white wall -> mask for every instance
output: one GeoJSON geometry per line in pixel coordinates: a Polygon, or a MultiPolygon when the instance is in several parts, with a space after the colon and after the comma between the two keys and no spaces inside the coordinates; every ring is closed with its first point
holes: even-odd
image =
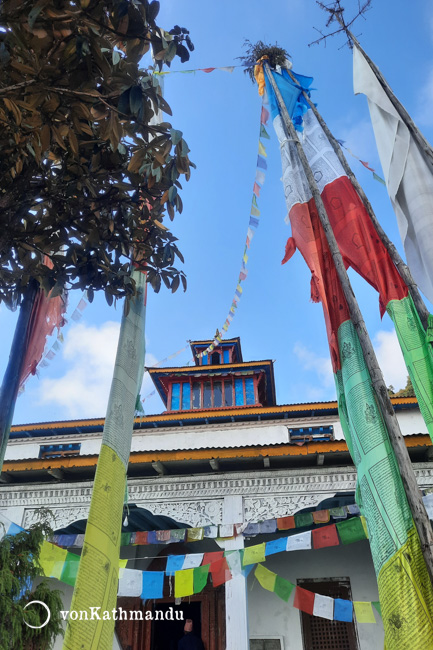
{"type": "MultiPolygon", "coordinates": [[[[307,578],[334,578],[350,577],[353,600],[364,601],[378,601],[377,583],[367,540],[347,546],[340,546],[323,549],[281,553],[267,558],[265,567],[296,584],[298,579],[307,578]]],[[[250,638],[255,636],[284,637],[284,650],[299,650],[303,649],[300,612],[293,606],[294,590],[287,604],[274,594],[263,589],[254,577],[253,571],[248,578],[248,609],[250,638]]],[[[379,616],[375,611],[377,624],[356,624],[360,650],[384,650],[384,634],[382,622],[379,616]]]]}

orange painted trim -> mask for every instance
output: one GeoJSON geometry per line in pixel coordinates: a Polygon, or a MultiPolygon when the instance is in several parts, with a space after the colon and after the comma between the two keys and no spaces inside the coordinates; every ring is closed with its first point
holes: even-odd
{"type": "Polygon", "coordinates": [[[241,362],[226,364],[208,365],[198,366],[176,367],[148,368],[149,374],[158,374],[169,372],[183,373],[186,372],[193,372],[200,375],[203,370],[212,369],[221,370],[221,368],[249,367],[254,366],[267,365],[271,366],[273,361],[267,360],[252,362],[241,362]]]}
{"type": "MultiPolygon", "coordinates": [[[[157,461],[165,462],[187,460],[208,460],[214,458],[224,459],[273,457],[294,456],[305,456],[325,453],[348,452],[348,448],[345,440],[335,440],[335,441],[308,443],[301,446],[290,444],[229,449],[205,449],[151,452],[135,452],[131,454],[129,462],[131,465],[149,463],[157,461]]],[[[98,456],[83,456],[79,457],[62,458],[46,460],[42,459],[13,461],[5,461],[3,468],[3,472],[16,472],[34,470],[46,470],[54,468],[92,467],[96,465],[98,456]]],[[[408,448],[433,445],[428,434],[418,434],[413,436],[406,436],[404,440],[408,448]]]]}
{"type": "MultiPolygon", "coordinates": [[[[195,413],[178,411],[174,414],[165,414],[149,416],[142,418],[135,418],[135,423],[139,423],[142,420],[148,422],[157,422],[202,419],[207,417],[230,416],[234,416],[246,413],[254,415],[267,414],[278,414],[291,413],[314,410],[318,411],[334,409],[338,408],[338,404],[335,400],[330,402],[312,403],[305,403],[267,407],[236,407],[236,409],[227,410],[223,409],[214,409],[206,411],[200,411],[195,413]]],[[[11,427],[11,431],[28,431],[46,429],[86,427],[87,426],[104,426],[105,420],[104,418],[97,419],[62,421],[21,425],[15,425],[11,427]]],[[[391,398],[391,402],[396,405],[403,404],[417,404],[417,398],[391,398]]]]}

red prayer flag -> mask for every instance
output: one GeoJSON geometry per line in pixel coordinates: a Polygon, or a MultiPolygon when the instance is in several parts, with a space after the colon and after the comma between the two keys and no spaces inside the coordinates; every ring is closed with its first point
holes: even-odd
{"type": "Polygon", "coordinates": [[[206,565],[211,564],[223,558],[224,554],[224,551],[214,551],[216,552],[211,552],[205,553],[203,558],[202,565],[206,565]]]}
{"type": "Polygon", "coordinates": [[[223,557],[210,565],[210,571],[212,578],[212,583],[214,587],[216,587],[224,583],[232,578],[232,574],[231,573],[225,557],[223,557]]]}
{"type": "Polygon", "coordinates": [[[253,193],[258,197],[260,196],[260,192],[261,188],[258,184],[259,183],[255,182],[253,188],[253,193]]]}
{"type": "Polygon", "coordinates": [[[339,545],[339,541],[337,533],[336,524],[331,525],[327,526],[316,529],[312,531],[312,535],[313,547],[315,549],[327,547],[335,546],[339,545]]]}
{"type": "Polygon", "coordinates": [[[135,535],[135,544],[138,545],[146,545],[148,541],[148,533],[147,531],[143,531],[141,532],[136,532],[135,535]]]}
{"type": "Polygon", "coordinates": [[[209,73],[215,70],[216,68],[212,67],[213,68],[210,68],[203,69],[201,70],[207,73],[209,73]]]}
{"type": "Polygon", "coordinates": [[[287,530],[295,528],[295,521],[294,516],[285,516],[287,517],[277,518],[277,526],[278,530],[287,530]]]}
{"type": "Polygon", "coordinates": [[[295,595],[293,605],[296,608],[313,616],[315,594],[312,592],[302,588],[296,585],[295,595]]]}
{"type": "Polygon", "coordinates": [[[376,171],[370,167],[368,163],[361,160],[360,159],[361,164],[369,170],[373,172],[376,171]]]}
{"type": "Polygon", "coordinates": [[[269,111],[263,106],[262,105],[261,118],[261,124],[267,124],[267,122],[269,118],[269,111]]]}
{"type": "Polygon", "coordinates": [[[313,519],[314,523],[328,523],[330,519],[330,514],[329,510],[320,510],[322,511],[317,511],[312,513],[313,515],[313,519]]]}

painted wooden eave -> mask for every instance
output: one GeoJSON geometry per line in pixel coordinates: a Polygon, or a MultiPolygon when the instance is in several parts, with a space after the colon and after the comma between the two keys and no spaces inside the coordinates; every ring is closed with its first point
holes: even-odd
{"type": "MultiPolygon", "coordinates": [[[[332,440],[334,441],[306,443],[302,445],[291,444],[251,447],[232,449],[221,449],[217,447],[206,449],[141,452],[132,453],[129,460],[130,466],[151,463],[158,461],[163,462],[170,462],[208,460],[215,458],[222,459],[256,459],[264,457],[274,458],[288,457],[313,456],[318,454],[349,453],[345,440],[332,440]]],[[[16,473],[25,471],[46,470],[57,468],[61,469],[84,468],[90,468],[96,466],[98,455],[81,457],[77,456],[66,458],[8,461],[4,463],[3,472],[8,473],[16,473]]],[[[432,444],[428,434],[417,434],[403,437],[407,448],[428,447],[432,444]]]]}

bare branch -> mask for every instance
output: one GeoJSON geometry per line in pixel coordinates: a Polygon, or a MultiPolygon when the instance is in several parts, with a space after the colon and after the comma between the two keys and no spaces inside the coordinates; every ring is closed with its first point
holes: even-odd
{"type": "Polygon", "coordinates": [[[361,17],[365,19],[365,13],[371,8],[372,0],[357,0],[357,13],[349,20],[345,21],[345,9],[341,4],[341,0],[334,0],[327,4],[320,0],[316,0],[316,4],[324,11],[328,14],[326,28],[330,28],[335,22],[340,26],[329,33],[325,33],[321,30],[314,27],[321,37],[309,43],[309,47],[324,42],[326,47],[326,40],[343,32],[347,35],[347,39],[343,46],[348,45],[351,49],[353,45],[350,30],[350,29],[357,19],[361,17]]]}

